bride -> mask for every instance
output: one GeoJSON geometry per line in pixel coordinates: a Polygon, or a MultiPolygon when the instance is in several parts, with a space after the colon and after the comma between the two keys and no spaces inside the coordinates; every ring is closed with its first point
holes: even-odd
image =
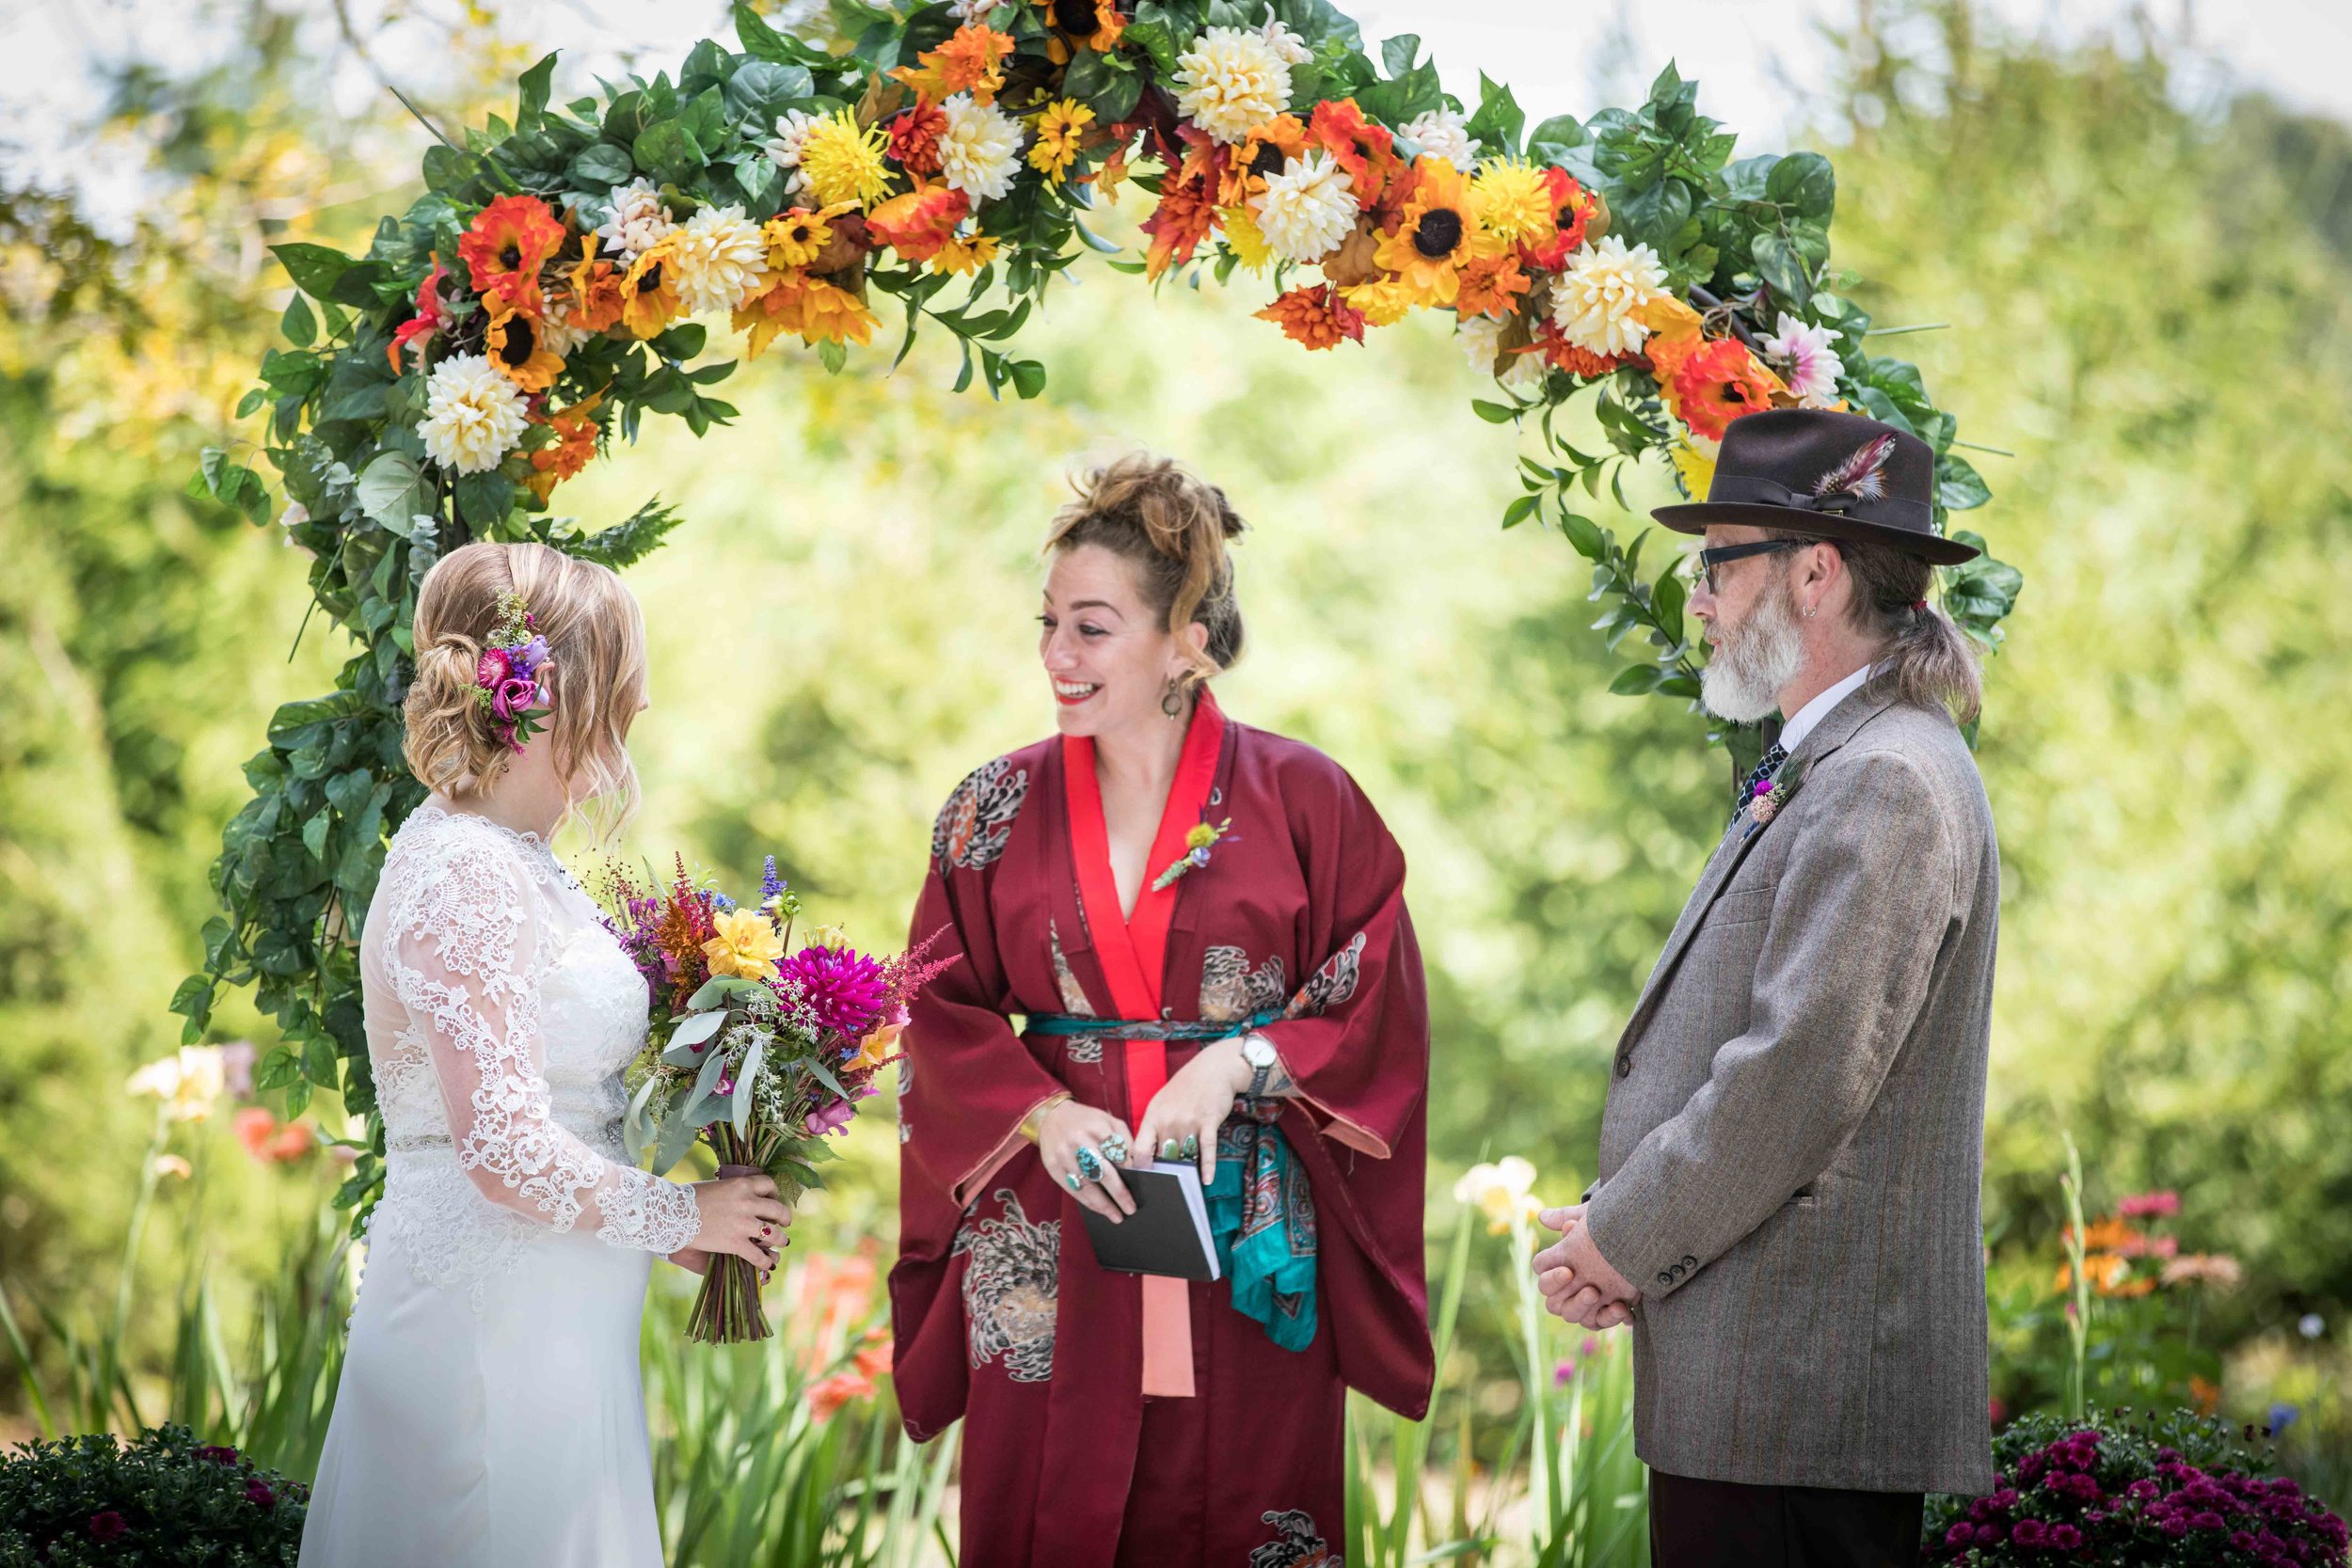
{"type": "Polygon", "coordinates": [[[655,1255],[699,1272],[720,1251],[770,1269],[790,1216],[765,1175],[679,1185],[636,1168],[620,1150],[621,1071],[644,1044],[644,983],[548,843],[585,801],[615,827],[636,800],[625,736],[645,701],[644,634],[640,609],[613,573],[538,545],[477,543],[450,553],[424,578],[414,620],[417,676],[405,701],[405,761],[432,793],[394,836],[359,942],[366,1037],[387,1134],[387,1185],[369,1225],[370,1259],[301,1546],[305,1566],[660,1564],[638,1350],[643,1297],[655,1255]]]}

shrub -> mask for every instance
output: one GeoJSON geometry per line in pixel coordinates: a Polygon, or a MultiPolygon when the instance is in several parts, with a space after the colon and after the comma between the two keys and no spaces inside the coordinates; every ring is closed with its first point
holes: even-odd
{"type": "Polygon", "coordinates": [[[2288,1478],[2271,1476],[2269,1454],[2241,1442],[2222,1421],[2179,1413],[2133,1424],[2115,1418],[2071,1423],[2044,1416],[2026,1417],[2005,1429],[1994,1440],[1997,1489],[1985,1497],[1937,1497],[1927,1513],[1926,1560],[1990,1568],[1996,1565],[2077,1562],[2122,1565],[2341,1565],[2346,1563],[2347,1528],[2337,1515],[2288,1478]]]}
{"type": "Polygon", "coordinates": [[[0,1567],[180,1564],[241,1568],[295,1564],[310,1490],[229,1448],[200,1444],[187,1427],[167,1424],[126,1446],[103,1433],[22,1444],[0,1459],[0,1567]]]}

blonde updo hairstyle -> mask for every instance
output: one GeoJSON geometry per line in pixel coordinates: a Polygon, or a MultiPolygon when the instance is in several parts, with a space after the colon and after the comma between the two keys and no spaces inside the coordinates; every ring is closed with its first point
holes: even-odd
{"type": "Polygon", "coordinates": [[[644,702],[646,679],[645,640],[641,608],[614,572],[539,544],[479,542],[464,546],[439,560],[427,573],[419,594],[413,627],[416,676],[405,697],[404,756],[413,775],[428,787],[458,799],[491,795],[515,754],[499,734],[500,725],[475,696],[477,666],[499,619],[499,600],[509,591],[519,594],[550,651],[537,676],[546,698],[539,744],[553,744],[556,773],[570,784],[573,803],[595,800],[599,838],[615,832],[637,807],[640,789],[625,739],[644,702]]]}
{"type": "Polygon", "coordinates": [[[1137,451],[1079,476],[1073,483],[1077,497],[1054,517],[1045,546],[1048,553],[1068,551],[1088,545],[1099,545],[1131,563],[1146,604],[1172,636],[1197,622],[1207,629],[1206,645],[1181,682],[1188,690],[1232,665],[1243,652],[1244,630],[1227,544],[1247,527],[1221,490],[1167,458],[1137,451]]]}

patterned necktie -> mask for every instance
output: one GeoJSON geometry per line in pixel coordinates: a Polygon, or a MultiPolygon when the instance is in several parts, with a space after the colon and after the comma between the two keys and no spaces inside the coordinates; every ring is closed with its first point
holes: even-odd
{"type": "Polygon", "coordinates": [[[1776,741],[1765,752],[1755,768],[1742,781],[1732,816],[1735,822],[1751,802],[1758,784],[1769,779],[1789,755],[1787,749],[1776,741]]]}

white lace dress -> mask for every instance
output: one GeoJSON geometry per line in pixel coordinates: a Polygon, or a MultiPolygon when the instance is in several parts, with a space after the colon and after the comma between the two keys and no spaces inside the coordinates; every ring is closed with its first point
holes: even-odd
{"type": "Polygon", "coordinates": [[[638,1347],[644,1296],[652,1259],[691,1243],[700,1229],[693,1190],[636,1169],[620,1148],[621,1070],[643,1045],[645,986],[584,895],[535,836],[427,804],[394,837],[360,942],[366,1035],[388,1134],[387,1187],[369,1227],[369,1260],[301,1547],[305,1568],[432,1564],[438,1568],[660,1564],[638,1347]]]}

